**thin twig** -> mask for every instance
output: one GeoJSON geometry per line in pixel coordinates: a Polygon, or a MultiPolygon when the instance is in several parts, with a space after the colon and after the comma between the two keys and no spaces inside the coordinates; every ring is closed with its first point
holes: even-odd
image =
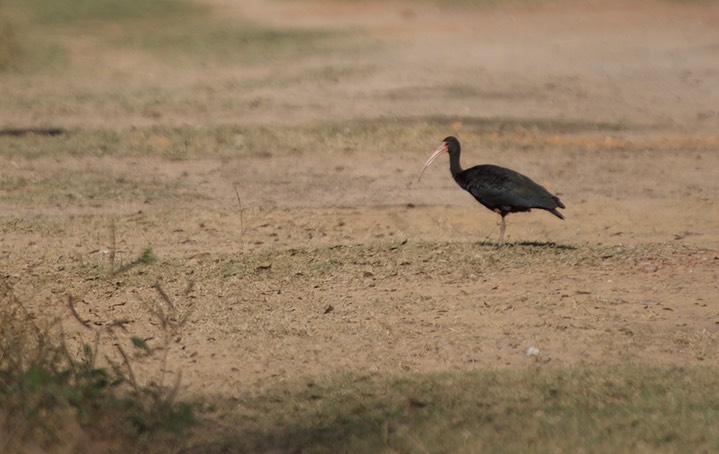
{"type": "Polygon", "coordinates": [[[68,362],[72,367],[73,369],[77,369],[77,362],[74,358],[72,354],[71,354],[67,345],[66,336],[62,324],[60,324],[60,341],[61,345],[60,349],[63,355],[68,362]]]}
{"type": "Polygon", "coordinates": [[[183,292],[184,295],[187,296],[194,290],[195,285],[195,281],[191,280],[190,280],[187,285],[183,292]]]}
{"type": "Polygon", "coordinates": [[[131,322],[131,320],[127,319],[116,319],[105,325],[106,329],[110,330],[115,327],[119,327],[121,329],[126,332],[128,331],[125,325],[131,322]]]}
{"type": "Polygon", "coordinates": [[[161,368],[160,383],[160,387],[163,388],[165,387],[165,378],[167,375],[167,362],[169,350],[170,340],[171,335],[168,331],[168,327],[164,327],[163,332],[163,349],[161,362],[160,366],[161,368]]]}
{"type": "Polygon", "coordinates": [[[35,322],[34,318],[30,312],[25,306],[22,301],[20,301],[15,294],[13,288],[9,287],[10,292],[11,302],[21,309],[25,317],[25,322],[31,325],[35,333],[37,339],[39,340],[43,339],[43,332],[35,322]]]}
{"type": "Polygon", "coordinates": [[[123,358],[126,367],[128,371],[128,376],[135,391],[139,394],[140,392],[139,386],[137,382],[133,371],[128,357],[122,348],[118,343],[113,344],[119,352],[123,358]]]}
{"type": "MultiPolygon", "coordinates": [[[[159,321],[163,329],[165,329],[168,322],[168,318],[165,314],[163,310],[161,305],[153,301],[152,304],[146,302],[138,292],[132,292],[142,305],[144,309],[148,312],[159,321]]],[[[152,287],[155,288],[154,284],[152,287]]]]}
{"type": "Polygon", "coordinates": [[[88,329],[92,329],[92,328],[89,324],[89,320],[83,320],[78,313],[75,308],[73,299],[72,295],[68,295],[68,305],[72,314],[76,320],[86,328],[88,329]]]}
{"type": "Polygon", "coordinates": [[[165,399],[168,403],[173,403],[176,398],[177,395],[180,387],[182,375],[182,371],[178,371],[175,378],[175,382],[173,386],[170,390],[165,399]]]}
{"type": "Polygon", "coordinates": [[[236,185],[233,186],[235,192],[239,207],[240,211],[239,210],[240,226],[239,238],[240,246],[240,253],[243,249],[243,239],[244,229],[243,212],[244,210],[238,190],[236,185]]]}
{"type": "Polygon", "coordinates": [[[184,326],[187,321],[194,311],[195,307],[194,305],[190,305],[188,309],[185,312],[180,318],[177,323],[178,327],[178,328],[184,326]]]}
{"type": "Polygon", "coordinates": [[[152,285],[152,288],[154,288],[165,302],[166,302],[171,309],[175,309],[173,304],[168,296],[161,287],[159,283],[156,282],[156,283],[152,285]]]}
{"type": "Polygon", "coordinates": [[[109,255],[110,267],[110,271],[111,275],[114,275],[116,250],[116,224],[113,218],[110,226],[111,230],[111,246],[109,255]]]}
{"type": "Polygon", "coordinates": [[[110,277],[114,277],[125,273],[131,269],[137,266],[142,262],[139,259],[124,265],[119,268],[118,269],[111,272],[110,277]]]}
{"type": "Polygon", "coordinates": [[[97,329],[95,331],[95,337],[93,349],[94,353],[92,368],[94,369],[96,364],[95,365],[95,361],[100,350],[101,330],[97,329]]]}

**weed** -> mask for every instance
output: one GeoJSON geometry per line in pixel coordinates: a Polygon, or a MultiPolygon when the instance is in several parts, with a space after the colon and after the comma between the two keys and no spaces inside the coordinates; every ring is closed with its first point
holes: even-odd
{"type": "MultiPolygon", "coordinates": [[[[158,284],[154,288],[160,296],[159,300],[146,304],[147,311],[156,319],[162,335],[161,342],[153,348],[145,337],[124,335],[126,328],[123,320],[95,324],[82,318],[75,307],[75,298],[68,296],[68,306],[71,314],[91,336],[91,342],[82,342],[78,349],[72,347],[73,340],[66,335],[60,317],[40,321],[14,293],[12,285],[5,276],[0,282],[0,422],[0,452],[19,452],[31,446],[49,450],[63,439],[67,443],[67,433],[75,431],[81,434],[99,430],[114,436],[125,444],[128,439],[139,445],[145,440],[160,438],[163,431],[177,434],[194,422],[194,412],[189,404],[175,401],[181,377],[178,373],[173,382],[168,385],[167,356],[172,340],[187,321],[191,311],[183,311],[171,301],[158,284]],[[157,360],[156,373],[144,366],[142,376],[136,373],[135,364],[157,360]]],[[[115,277],[137,266],[155,261],[151,248],[147,248],[137,259],[110,272],[108,277],[115,277]]],[[[74,444],[81,443],[81,435],[74,444]]]]}

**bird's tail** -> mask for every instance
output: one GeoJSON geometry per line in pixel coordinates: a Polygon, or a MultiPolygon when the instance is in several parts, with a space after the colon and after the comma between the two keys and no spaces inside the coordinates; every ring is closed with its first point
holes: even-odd
{"type": "Polygon", "coordinates": [[[548,211],[559,218],[563,220],[566,218],[555,208],[553,209],[546,210],[548,211]]]}
{"type": "Polygon", "coordinates": [[[565,219],[563,215],[559,212],[557,211],[557,207],[562,209],[566,208],[565,206],[557,196],[553,196],[552,199],[556,204],[555,208],[548,209],[548,211],[552,213],[554,215],[563,220],[565,219]]]}

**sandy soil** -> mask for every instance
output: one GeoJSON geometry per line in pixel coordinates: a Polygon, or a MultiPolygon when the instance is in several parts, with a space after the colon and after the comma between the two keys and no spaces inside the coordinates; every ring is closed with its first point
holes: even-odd
{"type": "MultiPolygon", "coordinates": [[[[373,148],[329,148],[294,154],[243,155],[241,159],[168,161],[154,158],[104,158],[62,161],[46,158],[2,162],[33,182],[49,169],[100,169],[142,180],[181,181],[204,198],[157,204],[150,200],[105,208],[77,198],[40,207],[3,202],[2,260],[20,287],[25,276],[43,276],[41,286],[21,290],[39,301],[62,301],[69,281],[82,300],[76,305],[82,316],[92,320],[128,318],[132,333],[152,328],[140,302],[156,298],[149,285],[158,280],[175,301],[195,305],[191,319],[174,344],[169,369],[182,372],[185,389],[238,396],[251,387],[293,378],[344,372],[385,373],[568,364],[631,361],[685,365],[718,361],[719,327],[719,7],[710,2],[565,2],[490,8],[449,7],[404,3],[216,1],[219,13],[265,24],[363,29],[374,50],[320,60],[308,59],[285,71],[300,82],[230,94],[240,106],[258,99],[251,111],[209,102],[202,115],[168,110],[155,117],[115,118],[80,108],[62,115],[60,127],[94,126],[241,124],[289,125],[374,119],[427,121],[436,131],[436,139],[412,148],[395,149],[390,137],[382,137],[373,148]],[[464,143],[463,163],[498,163],[526,173],[558,193],[567,206],[564,222],[542,212],[509,216],[508,249],[494,250],[498,219],[455,185],[441,159],[416,183],[417,174],[428,154],[449,134],[457,134],[464,143]],[[144,283],[140,290],[125,290],[122,283],[83,281],[106,262],[110,213],[117,220],[118,258],[128,260],[150,243],[161,264],[132,278],[144,283]],[[332,82],[301,77],[328,68],[338,70],[332,82]],[[525,355],[529,346],[540,350],[538,358],[525,355]],[[242,196],[243,210],[238,208],[234,186],[242,196]],[[31,224],[38,216],[45,219],[40,227],[31,224]]],[[[279,70],[269,62],[267,66],[177,75],[167,86],[187,87],[206,77],[218,82],[261,78],[279,70]]],[[[15,124],[58,123],[29,110],[6,122],[15,124]]],[[[141,83],[142,75],[127,75],[128,83],[141,83]]]]}

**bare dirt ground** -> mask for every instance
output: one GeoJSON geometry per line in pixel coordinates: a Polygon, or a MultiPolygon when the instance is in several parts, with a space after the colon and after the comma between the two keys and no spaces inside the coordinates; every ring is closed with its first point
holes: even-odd
{"type": "MultiPolygon", "coordinates": [[[[155,297],[149,285],[159,281],[175,301],[194,306],[192,317],[175,344],[169,368],[183,372],[184,391],[237,395],[285,380],[346,372],[393,373],[496,368],[630,362],[690,365],[719,361],[719,33],[719,8],[714,3],[632,2],[566,2],[481,8],[395,2],[216,2],[217,14],[267,25],[360,30],[372,47],[281,67],[270,62],[249,67],[179,72],[163,67],[132,71],[139,59],[126,55],[96,57],[112,64],[64,87],[85,93],[114,80],[157,97],[151,108],[126,116],[85,103],[59,113],[48,80],[27,89],[49,97],[38,105],[1,113],[0,121],[9,126],[54,125],[68,128],[235,125],[267,126],[266,153],[242,153],[245,138],[240,132],[224,148],[239,150],[235,157],[169,160],[153,155],[70,158],[3,156],[2,169],[39,186],[49,173],[100,174],[169,192],[156,200],[145,194],[113,204],[95,203],[80,188],[34,198],[42,203],[26,204],[8,188],[2,200],[3,233],[0,242],[4,273],[14,278],[22,295],[54,308],[70,293],[79,295],[78,312],[88,320],[127,319],[132,332],[152,330],[139,302],[155,297]],[[464,145],[463,164],[494,163],[517,169],[551,188],[567,204],[564,223],[541,211],[508,217],[508,248],[495,251],[498,219],[455,185],[441,158],[417,184],[417,174],[430,152],[450,133],[459,136],[464,145]],[[116,226],[118,260],[130,260],[149,244],[161,262],[116,282],[95,282],[107,263],[112,218],[116,226]],[[338,126],[318,148],[272,149],[272,128],[309,127],[330,122],[338,126]],[[357,123],[386,121],[390,132],[357,138],[357,123]],[[207,87],[189,108],[185,102],[198,85],[207,87]],[[417,130],[396,144],[391,131],[417,130]],[[262,85],[280,72],[286,82],[262,85]],[[539,349],[539,357],[526,357],[528,347],[539,349]],[[126,279],[140,286],[125,291],[126,279]]],[[[156,149],[166,146],[167,137],[146,137],[156,149]]],[[[16,92],[29,82],[14,81],[7,86],[16,92]]]]}

